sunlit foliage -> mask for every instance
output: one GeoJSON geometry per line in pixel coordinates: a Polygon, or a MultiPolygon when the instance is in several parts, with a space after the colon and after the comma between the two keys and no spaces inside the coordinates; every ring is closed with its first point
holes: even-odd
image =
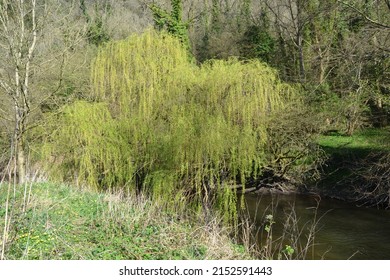
{"type": "Polygon", "coordinates": [[[256,60],[243,63],[233,59],[226,61],[210,61],[199,67],[188,61],[187,52],[178,39],[167,34],[149,31],[141,35],[135,35],[123,41],[111,42],[101,48],[92,66],[93,103],[80,102],[67,106],[55,120],[59,124],[46,147],[53,159],[51,165],[69,178],[75,176],[78,182],[100,189],[124,188],[131,191],[144,191],[158,200],[190,203],[197,207],[202,207],[207,203],[215,204],[229,216],[236,212],[234,191],[228,187],[239,183],[245,185],[246,178],[260,176],[263,166],[267,164],[264,149],[267,138],[267,123],[271,114],[283,108],[283,104],[293,93],[293,89],[279,81],[274,70],[256,60]]]}

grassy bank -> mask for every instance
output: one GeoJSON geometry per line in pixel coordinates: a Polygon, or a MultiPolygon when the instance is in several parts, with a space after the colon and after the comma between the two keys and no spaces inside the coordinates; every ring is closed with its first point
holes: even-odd
{"type": "MultiPolygon", "coordinates": [[[[159,259],[245,259],[250,257],[243,246],[234,244],[229,236],[229,230],[220,225],[220,219],[213,217],[206,218],[202,216],[189,214],[168,213],[146,199],[131,197],[124,198],[120,195],[104,194],[78,189],[64,185],[41,183],[31,185],[31,193],[28,185],[26,196],[23,187],[19,187],[14,191],[11,185],[11,197],[9,207],[10,227],[6,232],[5,259],[159,259]]],[[[3,183],[0,187],[0,205],[6,205],[8,186],[3,183]]],[[[6,210],[3,206],[0,210],[0,225],[2,234],[4,227],[6,210]]],[[[4,241],[3,234],[0,241],[4,241]]]]}
{"type": "Polygon", "coordinates": [[[375,129],[375,127],[358,131],[351,136],[348,136],[335,133],[319,137],[318,143],[328,155],[328,159],[323,168],[322,177],[311,190],[333,198],[357,202],[361,205],[390,207],[389,199],[388,170],[390,159],[390,128],[375,129]]]}
{"type": "Polygon", "coordinates": [[[324,150],[331,154],[332,153],[337,153],[344,154],[349,152],[362,153],[370,151],[390,151],[390,145],[389,141],[390,137],[390,128],[378,129],[372,128],[361,130],[350,136],[344,135],[336,132],[325,135],[321,135],[318,139],[318,144],[324,148],[324,150]]]}

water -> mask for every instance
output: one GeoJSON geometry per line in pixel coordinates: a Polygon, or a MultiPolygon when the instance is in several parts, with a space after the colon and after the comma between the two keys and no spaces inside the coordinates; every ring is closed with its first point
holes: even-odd
{"type": "Polygon", "coordinates": [[[259,238],[263,243],[265,232],[264,227],[265,215],[272,213],[276,222],[273,227],[273,231],[274,241],[282,232],[283,226],[286,222],[286,213],[292,213],[290,209],[294,209],[296,215],[299,220],[298,224],[300,229],[304,230],[301,236],[301,242],[305,243],[308,225],[313,221],[316,213],[318,222],[314,245],[307,257],[309,259],[325,259],[338,260],[353,259],[376,260],[385,259],[390,260],[390,211],[380,209],[357,207],[353,204],[331,199],[321,199],[317,210],[315,210],[317,205],[316,197],[312,196],[296,195],[263,195],[247,194],[245,198],[247,206],[247,210],[251,218],[255,223],[260,233],[263,233],[263,239],[259,238]]]}

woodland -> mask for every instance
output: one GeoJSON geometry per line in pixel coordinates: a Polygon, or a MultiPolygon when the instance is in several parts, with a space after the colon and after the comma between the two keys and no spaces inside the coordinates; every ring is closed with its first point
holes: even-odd
{"type": "MultiPolygon", "coordinates": [[[[13,221],[17,212],[25,213],[29,207],[30,193],[35,183],[43,182],[52,188],[64,184],[80,189],[123,197],[144,197],[168,213],[183,213],[188,211],[208,216],[215,211],[227,225],[237,225],[241,193],[253,192],[314,193],[383,208],[390,207],[390,0],[275,0],[120,0],[0,0],[0,177],[5,206],[1,213],[3,232],[1,245],[2,260],[7,252],[12,252],[10,258],[20,258],[27,250],[6,249],[22,234],[13,221]],[[22,202],[16,203],[17,191],[21,191],[22,202]]],[[[201,248],[179,258],[205,257],[201,248]]],[[[36,258],[51,258],[54,256],[37,254],[36,258]]],[[[160,258],[175,258],[168,254],[160,258]]],[[[92,254],[83,258],[97,258],[92,254]]],[[[79,258],[77,254],[67,258],[79,258]]],[[[155,234],[153,229],[146,234],[155,234]]]]}

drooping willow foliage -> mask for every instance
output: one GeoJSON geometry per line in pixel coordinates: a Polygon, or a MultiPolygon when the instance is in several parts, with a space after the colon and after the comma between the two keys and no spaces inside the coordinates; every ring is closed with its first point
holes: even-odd
{"type": "Polygon", "coordinates": [[[201,207],[206,203],[212,203],[229,215],[235,212],[233,191],[227,185],[244,184],[246,179],[260,174],[263,166],[267,164],[264,147],[267,137],[267,123],[271,114],[283,108],[283,103],[292,93],[292,89],[279,81],[273,69],[256,60],[243,63],[233,59],[226,61],[210,61],[199,67],[189,61],[186,50],[177,39],[167,34],[149,31],[141,35],[134,35],[126,40],[113,42],[101,47],[92,67],[93,103],[79,102],[67,106],[55,121],[59,124],[47,146],[56,168],[68,177],[76,176],[78,181],[98,189],[108,189],[123,188],[147,192],[156,199],[188,203],[201,207]]]}

